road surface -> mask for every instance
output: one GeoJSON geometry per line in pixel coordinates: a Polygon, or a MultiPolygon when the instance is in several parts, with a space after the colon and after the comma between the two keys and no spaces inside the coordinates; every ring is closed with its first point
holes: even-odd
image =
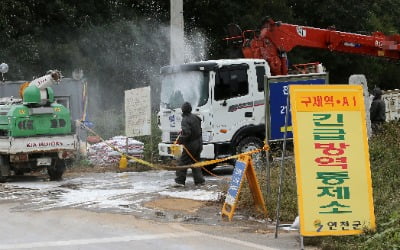
{"type": "Polygon", "coordinates": [[[235,214],[233,222],[221,220],[218,184],[227,180],[207,176],[207,185],[200,188],[195,188],[189,175],[187,187],[181,189],[171,188],[173,181],[173,172],[163,171],[148,171],[150,172],[114,173],[84,173],[80,175],[70,176],[59,182],[50,182],[43,178],[33,178],[27,177],[16,179],[4,184],[0,184],[0,249],[132,249],[289,249],[300,249],[298,232],[280,231],[278,239],[274,238],[273,225],[264,221],[246,221],[248,218],[235,214]]]}

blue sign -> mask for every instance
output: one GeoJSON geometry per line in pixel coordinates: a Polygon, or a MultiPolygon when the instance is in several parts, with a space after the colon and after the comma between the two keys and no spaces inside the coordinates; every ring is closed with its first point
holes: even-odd
{"type": "Polygon", "coordinates": [[[229,205],[233,206],[237,198],[237,196],[239,192],[240,185],[242,181],[243,175],[246,169],[246,165],[248,165],[244,162],[238,161],[236,161],[235,167],[232,175],[230,185],[226,196],[225,203],[229,204],[229,205]]]}
{"type": "MultiPolygon", "coordinates": [[[[284,139],[285,123],[285,117],[287,106],[287,99],[289,91],[289,85],[294,84],[302,85],[309,84],[326,84],[327,82],[326,75],[318,76],[319,77],[314,76],[304,77],[297,76],[290,79],[292,77],[284,77],[280,82],[279,78],[278,81],[269,82],[269,97],[270,119],[270,131],[269,140],[280,140],[284,139]]],[[[292,138],[293,136],[291,129],[291,115],[289,110],[287,127],[288,125],[288,132],[286,138],[292,138]]]]}

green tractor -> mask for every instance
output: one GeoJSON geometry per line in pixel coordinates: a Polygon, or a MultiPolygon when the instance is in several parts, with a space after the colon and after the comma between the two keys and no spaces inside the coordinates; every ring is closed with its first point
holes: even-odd
{"type": "Polygon", "coordinates": [[[45,75],[21,86],[20,93],[23,99],[11,98],[13,97],[0,98],[0,180],[5,181],[9,176],[16,175],[22,175],[26,173],[37,171],[46,168],[51,180],[60,180],[66,168],[66,162],[74,159],[77,151],[79,142],[75,133],[73,133],[70,112],[66,107],[54,101],[54,92],[50,86],[54,84],[58,84],[62,77],[60,72],[56,70],[51,70],[45,75]]]}

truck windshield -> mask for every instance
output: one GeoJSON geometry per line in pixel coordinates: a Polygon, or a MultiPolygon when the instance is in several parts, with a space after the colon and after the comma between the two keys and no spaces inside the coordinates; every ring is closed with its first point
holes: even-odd
{"type": "Polygon", "coordinates": [[[192,107],[197,107],[202,106],[207,103],[208,97],[209,96],[208,87],[209,81],[208,72],[198,71],[186,71],[175,73],[162,75],[161,84],[161,106],[165,108],[175,109],[180,108],[183,103],[187,102],[191,103],[192,107]]]}

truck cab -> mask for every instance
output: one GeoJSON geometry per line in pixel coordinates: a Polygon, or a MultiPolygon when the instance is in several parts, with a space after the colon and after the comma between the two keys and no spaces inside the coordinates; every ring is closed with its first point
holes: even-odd
{"type": "Polygon", "coordinates": [[[182,117],[181,105],[186,101],[191,103],[193,109],[192,113],[198,115],[202,121],[203,150],[201,154],[201,159],[216,159],[257,148],[262,147],[265,136],[265,112],[264,75],[271,76],[268,63],[262,59],[226,59],[204,61],[180,65],[168,66],[161,68],[161,97],[160,110],[158,114],[159,126],[162,132],[162,141],[158,146],[160,157],[173,157],[170,146],[174,143],[181,129],[180,125],[182,117]]]}

